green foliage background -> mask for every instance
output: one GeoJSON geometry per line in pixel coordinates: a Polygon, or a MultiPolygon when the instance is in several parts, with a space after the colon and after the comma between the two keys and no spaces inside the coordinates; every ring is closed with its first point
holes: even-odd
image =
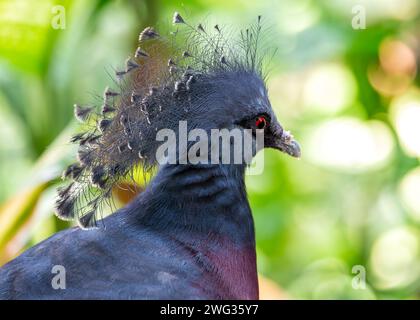
{"type": "Polygon", "coordinates": [[[303,155],[300,162],[269,150],[265,152],[265,169],[262,175],[248,177],[249,196],[256,223],[259,271],[279,284],[290,297],[309,299],[339,298],[352,299],[417,299],[420,291],[420,204],[415,192],[420,190],[419,156],[420,94],[417,70],[420,52],[420,3],[415,0],[352,1],[278,0],[247,1],[195,0],[176,1],[162,0],[62,0],[0,0],[0,265],[24,249],[69,225],[54,218],[52,211],[55,190],[63,167],[73,160],[75,149],[67,141],[76,127],[72,116],[74,103],[88,104],[96,101],[106,85],[113,85],[110,76],[136,48],[138,33],[145,27],[152,24],[164,29],[169,27],[174,10],[195,23],[205,20],[228,26],[245,27],[261,13],[269,30],[266,39],[278,50],[270,65],[271,70],[268,82],[272,103],[282,124],[292,131],[302,145],[303,155]],[[54,29],[51,24],[56,14],[52,9],[59,4],[65,9],[65,29],[54,29]],[[366,9],[366,29],[351,28],[359,9],[366,9]],[[357,286],[361,267],[366,273],[366,288],[357,286]]]}

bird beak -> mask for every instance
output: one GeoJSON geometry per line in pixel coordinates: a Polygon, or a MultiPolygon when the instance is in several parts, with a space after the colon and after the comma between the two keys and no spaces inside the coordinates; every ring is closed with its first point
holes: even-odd
{"type": "Polygon", "coordinates": [[[288,131],[284,131],[281,137],[278,141],[276,145],[273,147],[293,157],[300,158],[301,154],[301,151],[300,146],[296,140],[294,139],[292,134],[288,131]]]}
{"type": "Polygon", "coordinates": [[[265,147],[273,148],[281,151],[293,157],[300,158],[301,154],[301,150],[299,144],[294,138],[292,134],[288,131],[283,131],[278,123],[272,130],[272,134],[267,137],[264,142],[265,147]]]}

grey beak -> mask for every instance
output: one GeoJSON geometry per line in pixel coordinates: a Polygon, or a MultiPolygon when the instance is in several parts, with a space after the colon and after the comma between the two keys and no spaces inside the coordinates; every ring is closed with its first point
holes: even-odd
{"type": "Polygon", "coordinates": [[[293,157],[300,158],[301,154],[301,150],[299,144],[294,138],[289,131],[283,131],[280,125],[277,123],[272,127],[271,132],[273,134],[270,134],[264,139],[265,147],[273,148],[281,151],[293,157]]]}
{"type": "Polygon", "coordinates": [[[301,154],[301,151],[300,146],[298,143],[288,131],[284,131],[281,137],[276,144],[275,147],[276,148],[281,151],[293,157],[300,158],[301,154]]]}

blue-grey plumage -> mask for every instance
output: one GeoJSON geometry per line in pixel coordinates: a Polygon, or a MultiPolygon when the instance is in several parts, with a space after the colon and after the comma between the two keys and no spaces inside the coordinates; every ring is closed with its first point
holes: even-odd
{"type": "MultiPolygon", "coordinates": [[[[190,26],[179,14],[174,14],[173,23],[187,26],[190,43],[186,44],[188,51],[170,47],[154,29],[146,28],[139,37],[142,43],[133,60],[127,60],[126,70],[116,76],[126,79],[119,93],[107,88],[104,94],[104,106],[98,114],[97,125],[89,132],[75,136],[73,142],[79,142],[78,163],[71,165],[62,176],[73,181],[58,191],[56,210],[59,217],[65,219],[77,218],[80,226],[60,232],[30,249],[0,269],[0,298],[7,299],[192,299],[258,299],[254,226],[244,181],[246,163],[234,164],[160,164],[156,175],[146,189],[133,202],[96,224],[101,201],[111,195],[111,189],[137,165],[147,168],[157,166],[156,152],[161,142],[156,140],[156,132],[163,128],[177,132],[180,121],[188,121],[187,130],[200,128],[207,133],[214,129],[264,130],[264,146],[274,148],[296,157],[300,156],[299,146],[278,122],[270,104],[258,55],[258,38],[261,31],[260,17],[257,25],[241,33],[240,46],[234,47],[223,37],[223,31],[217,24],[214,28],[214,36],[201,24],[196,28],[190,26]],[[66,269],[66,289],[54,289],[51,283],[53,276],[51,270],[57,264],[66,269]]],[[[80,120],[91,121],[92,109],[77,106],[75,112],[80,120]]]]}
{"type": "Polygon", "coordinates": [[[74,228],[63,231],[30,249],[0,269],[0,299],[7,299],[257,299],[258,294],[253,221],[241,177],[243,168],[239,166],[197,166],[185,167],[167,165],[161,169],[144,193],[126,207],[104,219],[102,227],[90,230],[74,228]],[[51,285],[54,275],[51,271],[56,264],[65,267],[66,288],[57,290],[51,285]]]}

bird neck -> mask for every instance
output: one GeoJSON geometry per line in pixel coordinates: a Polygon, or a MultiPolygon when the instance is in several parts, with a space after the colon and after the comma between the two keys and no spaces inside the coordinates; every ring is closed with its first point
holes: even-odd
{"type": "Polygon", "coordinates": [[[143,194],[133,203],[132,210],[137,222],[146,227],[157,231],[191,252],[200,252],[201,256],[205,256],[207,266],[211,266],[215,274],[208,275],[213,279],[222,279],[225,284],[225,295],[238,298],[233,293],[241,292],[241,298],[258,298],[258,288],[256,263],[254,224],[246,193],[244,179],[244,167],[239,165],[168,165],[163,166],[143,194]]]}
{"type": "Polygon", "coordinates": [[[253,220],[247,198],[244,180],[244,166],[240,165],[167,165],[160,168],[159,172],[141,197],[138,199],[142,206],[150,209],[146,210],[147,214],[141,217],[142,222],[154,227],[171,230],[193,230],[206,233],[211,232],[239,238],[234,240],[243,242],[254,238],[253,220]],[[236,232],[232,236],[232,231],[236,232]]]}

